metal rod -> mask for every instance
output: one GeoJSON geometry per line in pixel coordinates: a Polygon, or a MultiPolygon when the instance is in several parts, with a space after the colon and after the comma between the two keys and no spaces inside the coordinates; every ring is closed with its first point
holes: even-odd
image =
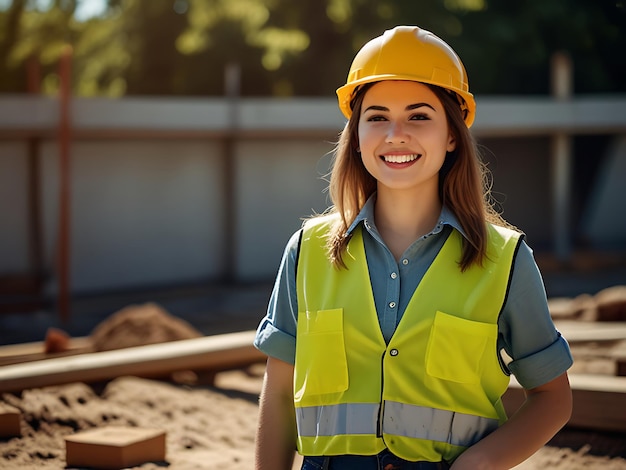
{"type": "MultiPolygon", "coordinates": [[[[552,191],[553,213],[554,247],[555,255],[558,261],[565,263],[570,262],[572,249],[571,234],[571,200],[573,167],[572,146],[572,139],[570,135],[564,132],[560,132],[552,136],[552,191]]],[[[551,67],[552,94],[556,100],[570,100],[573,90],[572,65],[570,57],[566,53],[558,52],[553,55],[551,67]]]]}
{"type": "Polygon", "coordinates": [[[70,111],[71,101],[71,70],[72,50],[70,46],[66,46],[61,56],[59,67],[60,82],[59,105],[60,114],[59,119],[58,139],[59,145],[59,214],[57,264],[58,288],[58,296],[57,303],[59,316],[63,322],[68,322],[70,315],[70,271],[71,255],[70,251],[71,223],[71,175],[70,161],[71,119],[70,111]]]}
{"type": "Polygon", "coordinates": [[[224,149],[223,153],[224,163],[224,188],[225,192],[224,235],[224,242],[223,277],[228,282],[233,282],[236,277],[236,271],[237,261],[236,257],[237,249],[237,222],[236,218],[239,211],[237,206],[238,202],[236,183],[237,179],[236,156],[236,142],[239,126],[239,107],[241,72],[239,64],[235,63],[228,63],[224,72],[225,94],[229,104],[229,128],[224,139],[224,149]]]}

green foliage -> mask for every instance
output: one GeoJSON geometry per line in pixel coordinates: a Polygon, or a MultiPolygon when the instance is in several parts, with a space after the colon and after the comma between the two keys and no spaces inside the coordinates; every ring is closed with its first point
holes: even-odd
{"type": "Polygon", "coordinates": [[[626,22],[626,8],[620,2],[605,0],[569,0],[565,2],[554,0],[527,0],[523,2],[489,1],[487,10],[466,14],[464,22],[465,27],[462,38],[450,42],[468,65],[468,71],[474,91],[478,93],[549,93],[549,62],[553,53],[559,51],[567,53],[573,60],[575,91],[579,93],[594,92],[626,92],[626,55],[620,52],[626,47],[626,37],[623,33],[626,22]]]}
{"type": "Polygon", "coordinates": [[[505,0],[434,0],[412,1],[382,0],[216,0],[108,0],[105,15],[80,22],[75,19],[76,0],[54,0],[45,11],[38,10],[34,1],[14,0],[0,15],[0,57],[5,65],[0,80],[0,92],[39,91],[56,94],[58,86],[57,68],[60,54],[67,43],[73,47],[73,90],[79,96],[164,95],[224,95],[224,71],[229,64],[238,64],[241,70],[240,93],[246,96],[331,96],[344,80],[354,53],[369,39],[398,24],[416,24],[434,32],[450,43],[463,59],[469,74],[471,91],[478,94],[496,93],[503,94],[549,93],[549,67],[551,55],[560,50],[570,55],[575,65],[575,92],[626,92],[626,45],[626,8],[621,0],[527,0],[520,2],[505,0]]]}

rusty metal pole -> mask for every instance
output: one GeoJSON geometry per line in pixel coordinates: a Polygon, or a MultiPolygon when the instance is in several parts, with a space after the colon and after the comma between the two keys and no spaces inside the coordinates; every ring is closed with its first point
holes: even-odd
{"type": "MultiPolygon", "coordinates": [[[[555,253],[558,261],[562,263],[567,263],[571,261],[572,251],[571,228],[571,201],[573,168],[572,137],[565,131],[561,131],[552,136],[552,183],[554,246],[555,253]]],[[[572,63],[571,58],[566,53],[558,52],[552,56],[551,65],[551,81],[552,95],[556,100],[565,101],[570,100],[573,93],[572,63]]]]}
{"type": "MultiPolygon", "coordinates": [[[[37,296],[41,298],[41,289],[43,281],[44,265],[42,243],[41,206],[40,175],[40,136],[29,136],[27,140],[28,150],[27,156],[28,166],[28,206],[29,260],[30,270],[35,279],[37,296]]],[[[31,56],[27,63],[27,90],[30,95],[40,95],[41,70],[39,59],[35,56],[31,56]]]]}
{"type": "Polygon", "coordinates": [[[241,66],[237,63],[228,63],[224,71],[225,93],[228,104],[229,120],[224,145],[223,157],[224,161],[224,188],[225,192],[224,237],[223,279],[229,284],[236,280],[237,262],[237,249],[236,242],[238,238],[237,233],[238,226],[237,219],[239,210],[237,192],[236,148],[239,125],[239,102],[241,91],[241,66]]]}
{"type": "Polygon", "coordinates": [[[70,154],[71,132],[71,72],[72,48],[68,44],[63,50],[59,66],[60,87],[59,94],[59,109],[60,113],[58,133],[59,155],[59,205],[57,263],[58,293],[57,306],[59,315],[63,323],[70,318],[70,268],[71,258],[70,254],[71,216],[71,179],[70,154]]]}

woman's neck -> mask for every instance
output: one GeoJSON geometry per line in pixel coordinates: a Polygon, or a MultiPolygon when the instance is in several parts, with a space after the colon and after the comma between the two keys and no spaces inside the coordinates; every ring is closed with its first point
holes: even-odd
{"type": "Polygon", "coordinates": [[[441,203],[437,194],[429,196],[422,194],[416,196],[396,191],[390,192],[378,191],[375,209],[375,219],[377,228],[385,244],[389,247],[396,260],[399,260],[408,247],[416,240],[432,231],[436,225],[441,212],[441,203]]]}

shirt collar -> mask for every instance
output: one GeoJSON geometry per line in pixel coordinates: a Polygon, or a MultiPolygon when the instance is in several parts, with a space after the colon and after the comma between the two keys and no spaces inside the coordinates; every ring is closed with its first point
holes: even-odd
{"type": "Polygon", "coordinates": [[[369,231],[371,226],[375,228],[374,217],[374,210],[376,198],[376,193],[373,193],[368,199],[364,205],[355,219],[350,226],[347,231],[347,235],[352,235],[353,232],[360,223],[364,223],[365,226],[369,231]]]}
{"type": "MultiPolygon", "coordinates": [[[[375,223],[374,214],[374,210],[376,198],[376,193],[373,193],[368,199],[359,213],[347,231],[347,235],[351,235],[358,225],[362,223],[368,231],[378,233],[375,223]]],[[[447,206],[443,206],[440,215],[437,225],[434,228],[429,235],[440,233],[444,226],[447,225],[455,229],[465,238],[467,238],[466,234],[457,218],[451,210],[447,206]]]]}

